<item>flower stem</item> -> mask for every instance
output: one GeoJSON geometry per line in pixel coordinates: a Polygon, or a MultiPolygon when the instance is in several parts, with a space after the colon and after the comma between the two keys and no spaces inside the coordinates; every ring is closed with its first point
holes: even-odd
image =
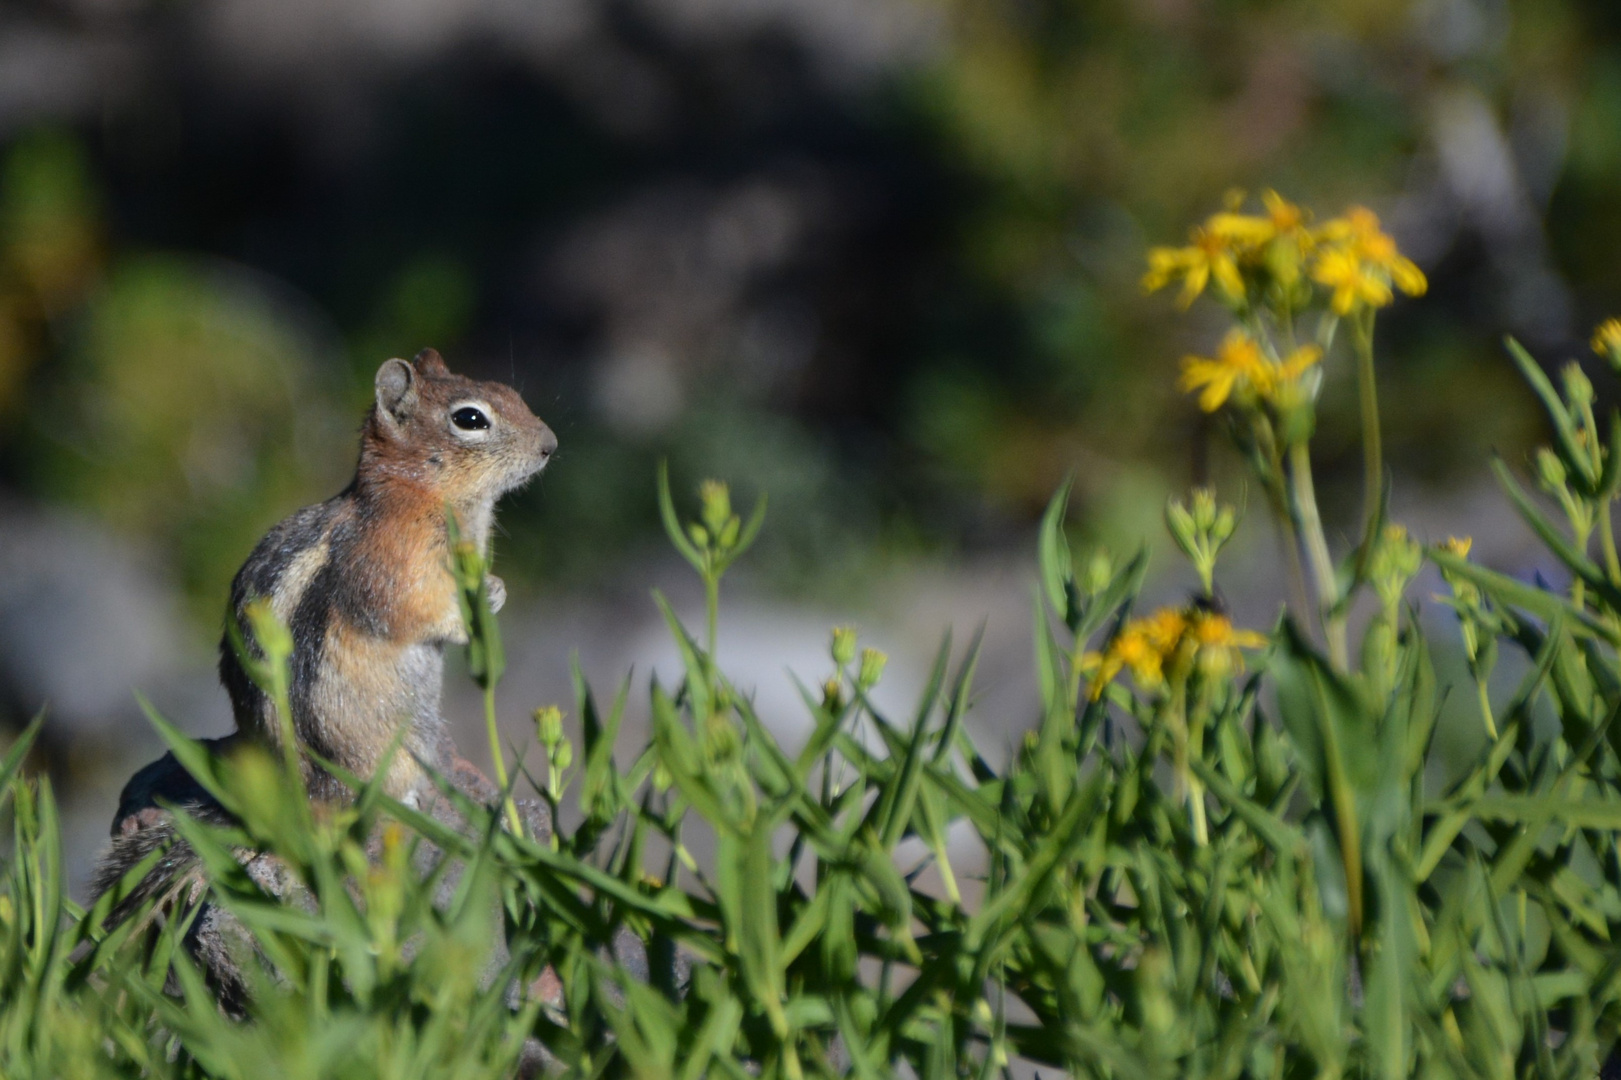
{"type": "Polygon", "coordinates": [[[1352,337],[1357,360],[1365,470],[1364,477],[1363,537],[1357,565],[1360,571],[1372,549],[1382,506],[1383,486],[1382,441],[1373,352],[1374,309],[1369,308],[1364,315],[1354,320],[1352,337]]]}
{"type": "Polygon", "coordinates": [[[495,687],[493,682],[483,688],[483,702],[495,780],[503,795],[504,807],[510,829],[515,836],[524,836],[521,820],[512,797],[497,727],[495,703],[495,687]]]}
{"type": "Polygon", "coordinates": [[[1476,678],[1477,695],[1483,718],[1485,729],[1489,738],[1495,742],[1498,737],[1498,732],[1496,727],[1485,679],[1476,678]]]}
{"type": "Polygon", "coordinates": [[[716,648],[717,638],[718,612],[719,574],[712,573],[704,576],[706,609],[706,650],[712,661],[716,648]]]}
{"type": "Polygon", "coordinates": [[[1598,512],[1601,540],[1608,578],[1612,584],[1621,585],[1621,561],[1618,556],[1611,515],[1612,511],[1612,499],[1604,498],[1599,506],[1598,512]]]}
{"type": "Polygon", "coordinates": [[[1292,487],[1292,511],[1304,544],[1316,585],[1318,612],[1331,663],[1342,673],[1348,669],[1348,653],[1344,615],[1332,612],[1339,599],[1335,572],[1323,531],[1314,490],[1308,446],[1305,442],[1296,442],[1289,446],[1289,470],[1292,487]]]}

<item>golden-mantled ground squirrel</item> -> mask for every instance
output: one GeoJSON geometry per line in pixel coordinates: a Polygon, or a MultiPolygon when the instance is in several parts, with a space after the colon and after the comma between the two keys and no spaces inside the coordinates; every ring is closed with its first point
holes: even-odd
{"type": "MultiPolygon", "coordinates": [[[[341,494],[289,516],[262,539],[234,579],[230,614],[241,622],[245,604],[264,596],[292,633],[291,704],[295,735],[314,753],[363,778],[372,776],[403,724],[410,729],[392,762],[384,788],[395,798],[411,799],[422,779],[418,761],[434,762],[444,723],[440,713],[444,646],[466,641],[447,540],[446,509],[455,512],[461,534],[487,553],[495,501],[539,472],[556,448],[556,438],[509,386],[452,375],[432,349],[420,352],[412,363],[391,359],[376,372],[376,400],[364,424],[356,477],[341,494]]],[[[247,676],[227,635],[221,646],[220,671],[241,733],[276,747],[280,736],[272,702],[247,676]]],[[[311,793],[318,798],[343,796],[346,789],[319,771],[310,771],[311,793]]],[[[490,578],[491,605],[498,610],[505,596],[499,579],[490,578]]]]}
{"type": "MultiPolygon", "coordinates": [[[[444,647],[466,640],[448,544],[447,511],[455,513],[460,533],[487,553],[496,499],[538,474],[556,448],[556,437],[509,386],[454,376],[431,348],[411,361],[389,359],[376,373],[374,403],[364,422],[355,479],[341,494],[285,518],[261,540],[234,579],[229,617],[242,623],[244,606],[262,596],[291,631],[293,646],[290,675],[292,728],[305,749],[364,779],[371,777],[404,727],[404,741],[390,764],[384,787],[394,797],[415,803],[424,793],[422,762],[447,772],[456,786],[486,802],[495,792],[453,749],[440,712],[444,647]]],[[[122,906],[128,910],[148,896],[188,896],[191,904],[203,899],[200,867],[167,821],[166,804],[218,821],[223,812],[169,754],[138,772],[125,787],[113,828],[114,842],[95,870],[92,888],[98,896],[149,853],[168,844],[169,852],[122,906]]],[[[213,745],[222,752],[247,739],[278,748],[281,731],[271,701],[244,672],[228,633],[221,647],[220,674],[232,702],[239,731],[213,745]]],[[[237,980],[226,940],[230,931],[205,916],[193,931],[191,946],[226,997],[237,980]]],[[[305,769],[311,795],[318,800],[344,800],[349,791],[334,778],[313,767],[305,769]]],[[[505,588],[489,578],[491,607],[500,608],[505,588]]]]}

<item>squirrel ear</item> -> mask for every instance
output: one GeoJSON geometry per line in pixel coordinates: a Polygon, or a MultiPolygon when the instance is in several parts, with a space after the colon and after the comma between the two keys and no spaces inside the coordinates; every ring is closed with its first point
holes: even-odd
{"type": "Polygon", "coordinates": [[[415,357],[413,362],[418,371],[427,377],[447,377],[450,373],[440,354],[434,349],[429,347],[421,350],[415,357]]]}
{"type": "Polygon", "coordinates": [[[412,411],[417,399],[417,373],[409,363],[400,359],[390,359],[379,368],[375,377],[376,400],[379,415],[396,422],[406,418],[412,411]]]}

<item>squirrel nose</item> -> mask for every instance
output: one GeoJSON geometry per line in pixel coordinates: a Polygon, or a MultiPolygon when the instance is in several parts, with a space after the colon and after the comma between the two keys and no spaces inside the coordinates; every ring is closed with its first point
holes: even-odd
{"type": "Polygon", "coordinates": [[[550,457],[557,447],[558,439],[550,428],[542,424],[540,433],[538,453],[543,460],[550,457]]]}

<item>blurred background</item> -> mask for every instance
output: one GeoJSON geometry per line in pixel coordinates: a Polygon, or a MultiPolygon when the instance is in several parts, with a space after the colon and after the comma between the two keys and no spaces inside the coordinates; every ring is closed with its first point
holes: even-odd
{"type": "MultiPolygon", "coordinates": [[[[229,578],[267,526],[346,483],[377,364],[433,344],[463,373],[513,382],[561,438],[552,468],[503,510],[496,565],[513,592],[503,620],[514,665],[501,697],[513,743],[533,742],[529,708],[567,700],[571,650],[603,693],[635,667],[637,703],[649,671],[674,671],[648,591],[656,585],[696,616],[700,591],[658,535],[653,468],[666,456],[686,507],[701,477],[726,478],[743,508],[770,492],[764,537],[726,584],[721,656],[792,738],[801,713],[789,670],[813,685],[827,674],[827,627],[850,622],[894,657],[882,697],[903,712],[943,631],[987,633],[976,734],[989,748],[1008,747],[1036,715],[1029,644],[1034,522],[1055,486],[1074,473],[1076,532],[1121,552],[1156,546],[1154,596],[1173,599],[1189,587],[1158,527],[1164,497],[1203,482],[1242,502],[1242,473],[1217,428],[1173,387],[1178,356],[1214,346],[1221,319],[1139,290],[1145,246],[1175,243],[1231,189],[1275,188],[1326,215],[1367,202],[1430,276],[1431,293],[1382,317],[1381,386],[1397,513],[1424,539],[1469,532],[1485,561],[1529,576],[1531,549],[1486,478],[1491,449],[1520,466],[1542,427],[1498,344],[1511,331],[1550,364],[1584,356],[1590,325],[1621,307],[1621,11],[1602,0],[279,0],[14,0],[0,9],[0,732],[49,705],[43,760],[70,797],[70,849],[82,869],[102,841],[123,779],[158,752],[132,690],[199,735],[231,728],[211,667],[229,578]]],[[[1354,389],[1343,358],[1329,367],[1316,450],[1333,538],[1353,533],[1359,502],[1354,389]]],[[[1282,595],[1279,547],[1253,497],[1223,581],[1243,622],[1270,626],[1282,595]]],[[[453,673],[451,710],[470,758],[487,761],[472,700],[453,673]]],[[[1589,363],[1601,393],[1615,401],[1615,380],[1589,363]]]]}

